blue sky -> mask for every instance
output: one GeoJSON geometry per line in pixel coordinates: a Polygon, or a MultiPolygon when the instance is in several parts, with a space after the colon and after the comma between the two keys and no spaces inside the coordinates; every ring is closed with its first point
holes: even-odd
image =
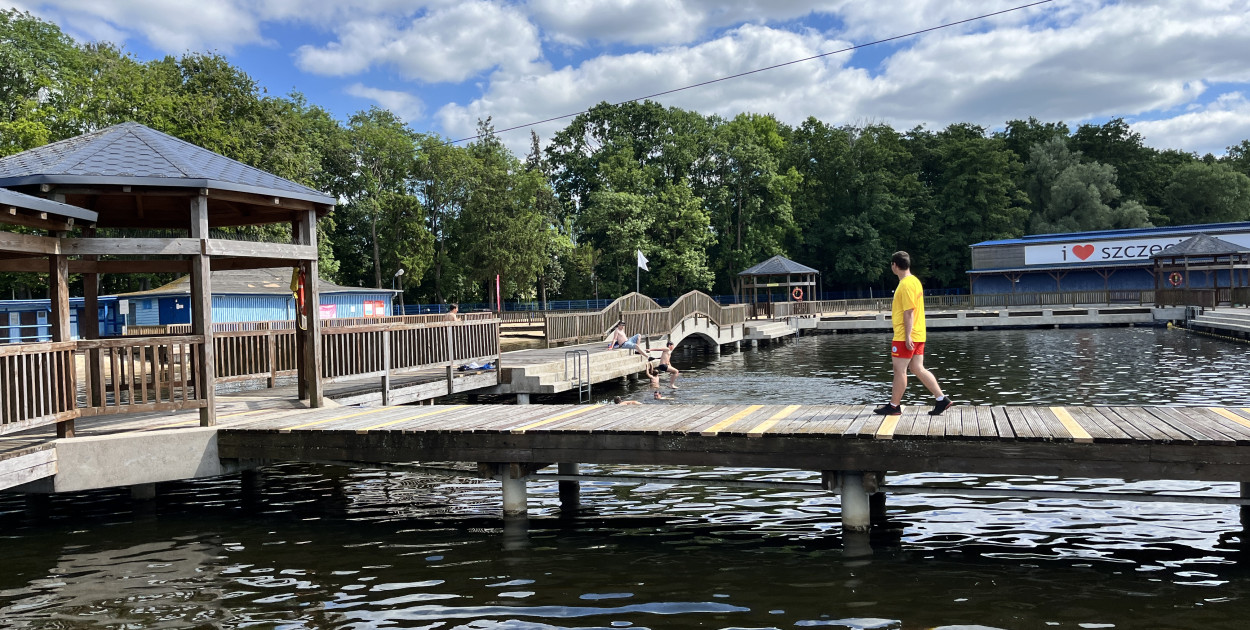
{"type": "MultiPolygon", "coordinates": [[[[524,0],[196,0],[19,0],[14,6],[54,22],[79,40],[109,40],[143,59],[194,51],[219,51],[274,93],[300,92],[341,118],[373,105],[388,107],[417,129],[455,138],[473,135],[477,118],[492,116],[498,129],[582,110],[601,101],[619,101],[1027,4],[1030,0],[524,0]]],[[[793,125],[812,115],[834,125],[886,122],[900,129],[968,122],[999,129],[1006,120],[1031,116],[1077,124],[1124,116],[1151,146],[1219,154],[1250,135],[1250,0],[1058,0],[976,22],[663,97],[660,102],[709,114],[770,113],[793,125]]],[[[518,154],[527,150],[529,133],[520,130],[503,138],[518,154]]],[[[544,139],[564,125],[550,122],[535,128],[544,139]]]]}

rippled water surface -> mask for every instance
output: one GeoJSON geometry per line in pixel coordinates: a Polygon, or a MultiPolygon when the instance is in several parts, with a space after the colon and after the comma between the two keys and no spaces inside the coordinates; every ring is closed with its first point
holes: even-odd
{"type": "MultiPolygon", "coordinates": [[[[0,496],[0,628],[409,628],[534,630],[553,628],[1245,628],[1250,617],[1250,579],[1238,508],[1196,504],[890,494],[890,525],[867,541],[841,535],[837,498],[817,491],[748,490],[722,487],[583,483],[581,516],[561,518],[554,483],[533,483],[529,529],[499,520],[499,486],[491,481],[339,467],[289,464],[267,467],[249,490],[238,477],[161,485],[155,502],[132,502],[125,492],[105,491],[32,500],[0,496]]],[[[1249,347],[1156,328],[947,333],[931,337],[928,362],[950,393],[963,403],[1140,403],[1250,405],[1249,347]]],[[[698,351],[679,352],[674,363],[685,372],[676,400],[647,403],[740,402],[868,403],[883,400],[889,390],[885,336],[817,336],[714,358],[698,351]]],[[[897,483],[1238,495],[1235,484],[927,474],[892,477],[897,483]]],[[[804,471],[612,467],[611,472],[669,476],[713,476],[815,482],[818,475],[804,471]]],[[[648,395],[635,386],[596,389],[596,397],[648,395]]],[[[927,404],[920,385],[912,385],[909,402],[927,404]]]]}

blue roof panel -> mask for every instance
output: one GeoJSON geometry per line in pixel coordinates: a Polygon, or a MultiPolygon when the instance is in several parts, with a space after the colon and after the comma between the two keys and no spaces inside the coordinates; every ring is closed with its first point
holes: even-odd
{"type": "Polygon", "coordinates": [[[1013,245],[1025,245],[1071,241],[1102,240],[1117,238],[1134,238],[1203,233],[1214,234],[1237,231],[1250,231],[1250,222],[1232,222],[1228,223],[1220,223],[1110,230],[1052,234],[1027,235],[1020,238],[985,241],[971,245],[971,247],[1013,245]]]}

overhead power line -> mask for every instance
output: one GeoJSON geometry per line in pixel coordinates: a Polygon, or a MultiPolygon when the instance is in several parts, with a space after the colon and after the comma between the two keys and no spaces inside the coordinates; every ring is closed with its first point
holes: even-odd
{"type": "MultiPolygon", "coordinates": [[[[619,105],[636,102],[700,87],[826,57],[956,26],[1010,13],[1053,2],[1055,0],[1040,0],[1034,2],[945,24],[931,27],[815,55],[713,79],[622,101],[614,104],[619,105]]],[[[495,135],[573,117],[585,113],[589,110],[575,112],[493,131],[495,135]]],[[[457,144],[482,138],[481,134],[454,140],[451,144],[457,144]]]]}

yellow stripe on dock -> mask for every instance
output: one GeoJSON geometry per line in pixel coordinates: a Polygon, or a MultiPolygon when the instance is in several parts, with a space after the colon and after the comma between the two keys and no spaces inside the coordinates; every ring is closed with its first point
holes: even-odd
{"type": "Polygon", "coordinates": [[[356,430],[356,434],[364,434],[371,430],[377,429],[388,426],[416,419],[439,414],[466,407],[467,405],[457,405],[446,408],[427,412],[391,421],[356,430]]]}
{"type": "Polygon", "coordinates": [[[894,433],[901,418],[901,414],[886,416],[874,436],[877,439],[892,439],[894,433]]]}
{"type": "Polygon", "coordinates": [[[787,417],[800,408],[800,405],[791,405],[776,413],[764,422],[748,431],[748,437],[761,437],[763,433],[783,419],[787,417]]]}
{"type": "Polygon", "coordinates": [[[338,416],[294,426],[289,428],[279,429],[279,433],[288,433],[294,430],[323,424],[349,418],[385,411],[393,411],[396,407],[382,407],[360,412],[338,416]]]}
{"type": "Polygon", "coordinates": [[[1246,427],[1250,427],[1250,421],[1222,407],[1208,407],[1207,409],[1246,427]]]}
{"type": "Polygon", "coordinates": [[[701,432],[702,436],[714,436],[721,430],[731,425],[735,422],[762,408],[762,405],[752,405],[743,410],[716,424],[701,432]]]}
{"type": "Polygon", "coordinates": [[[1071,435],[1075,442],[1080,443],[1092,443],[1093,439],[1091,435],[1083,429],[1079,423],[1063,407],[1050,407],[1050,409],[1058,418],[1071,435]]]}
{"type": "Polygon", "coordinates": [[[574,410],[546,419],[537,421],[510,431],[515,434],[521,434],[528,430],[538,427],[563,419],[577,415],[594,409],[601,408],[597,405],[586,405],[574,410]]]}

